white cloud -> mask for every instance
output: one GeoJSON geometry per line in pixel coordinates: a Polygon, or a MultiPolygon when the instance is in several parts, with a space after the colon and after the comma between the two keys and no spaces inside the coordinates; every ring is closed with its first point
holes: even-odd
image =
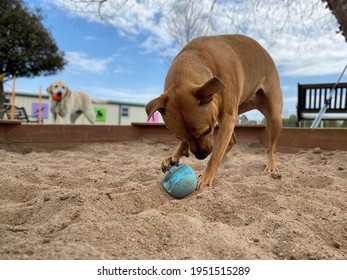
{"type": "MultiPolygon", "coordinates": [[[[280,70],[280,74],[286,76],[317,76],[340,73],[343,68],[347,54],[347,45],[341,34],[335,34],[337,24],[334,17],[321,1],[313,0],[295,0],[287,1],[275,0],[217,1],[213,7],[213,16],[209,19],[207,11],[214,0],[201,0],[190,10],[189,16],[196,15],[198,28],[193,36],[197,36],[199,32],[205,32],[211,34],[234,33],[242,33],[258,40],[272,55],[280,70]],[[210,22],[210,26],[203,26],[210,22]]],[[[113,26],[123,35],[140,35],[145,38],[141,45],[146,50],[160,52],[162,56],[172,58],[178,51],[183,43],[176,35],[180,33],[181,40],[186,34],[180,13],[172,13],[187,2],[172,0],[148,0],[144,1],[132,0],[124,1],[110,0],[103,2],[101,9],[102,19],[98,15],[98,2],[84,1],[50,0],[52,4],[68,11],[75,16],[82,17],[92,21],[102,22],[113,26]],[[119,3],[124,3],[120,7],[119,3]]],[[[73,60],[83,69],[88,69],[88,58],[82,55],[73,60]]],[[[108,61],[98,60],[100,69],[107,66],[108,61]]]]}
{"type": "Polygon", "coordinates": [[[73,71],[84,72],[88,72],[96,74],[101,74],[106,71],[109,64],[113,61],[114,61],[115,56],[114,55],[106,58],[100,59],[93,58],[89,57],[87,53],[81,52],[68,51],[64,54],[66,54],[66,58],[68,62],[68,67],[73,71]]]}
{"type": "MultiPolygon", "coordinates": [[[[246,4],[236,7],[232,6],[236,4],[230,1],[229,5],[230,17],[236,16],[234,27],[236,26],[237,30],[244,30],[247,34],[256,39],[270,52],[280,70],[280,75],[293,77],[304,76],[321,76],[341,73],[346,63],[347,51],[347,44],[343,36],[339,34],[334,34],[337,27],[336,20],[329,10],[324,7],[324,4],[319,1],[309,0],[304,1],[300,0],[294,0],[290,1],[256,1],[258,5],[254,5],[254,1],[244,1],[246,4]],[[253,11],[247,13],[247,9],[253,11]]],[[[225,21],[222,15],[218,20],[225,21]]]]}
{"type": "Polygon", "coordinates": [[[113,73],[117,75],[121,74],[125,74],[129,75],[133,74],[133,71],[130,69],[120,66],[116,66],[113,70],[113,73]]]}
{"type": "Polygon", "coordinates": [[[292,76],[296,77],[301,76],[320,76],[337,74],[341,73],[347,61],[347,44],[342,36],[336,37],[331,35],[329,36],[323,36],[312,38],[313,42],[312,44],[301,44],[293,38],[284,38],[277,43],[277,48],[273,52],[273,56],[280,70],[282,76],[292,76]]]}
{"type": "Polygon", "coordinates": [[[99,40],[95,37],[91,36],[85,36],[83,39],[87,41],[94,41],[99,40]]]}

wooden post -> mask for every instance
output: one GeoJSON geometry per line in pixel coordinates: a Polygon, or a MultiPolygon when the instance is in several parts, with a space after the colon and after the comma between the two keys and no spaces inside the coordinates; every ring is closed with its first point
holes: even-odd
{"type": "Polygon", "coordinates": [[[13,79],[12,94],[11,112],[11,120],[14,120],[14,114],[15,104],[14,106],[15,100],[15,90],[16,82],[16,78],[14,75],[13,79]]]}
{"type": "Polygon", "coordinates": [[[38,110],[38,124],[42,124],[42,89],[40,85],[39,90],[39,95],[38,110]]]}

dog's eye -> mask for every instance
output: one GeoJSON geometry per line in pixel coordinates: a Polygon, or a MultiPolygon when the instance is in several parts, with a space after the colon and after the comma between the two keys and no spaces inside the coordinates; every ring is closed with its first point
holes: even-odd
{"type": "Polygon", "coordinates": [[[54,85],[54,88],[58,88],[58,85],[54,85]]]}
{"type": "Polygon", "coordinates": [[[203,137],[207,135],[211,132],[211,128],[209,128],[203,132],[200,136],[201,137],[203,137]]]}

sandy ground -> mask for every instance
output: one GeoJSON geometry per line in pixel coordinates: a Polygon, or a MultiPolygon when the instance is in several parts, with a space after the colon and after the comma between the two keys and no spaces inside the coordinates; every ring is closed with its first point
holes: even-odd
{"type": "MultiPolygon", "coordinates": [[[[0,145],[0,259],[347,259],[347,152],[335,151],[322,151],[318,148],[293,154],[278,153],[278,164],[281,171],[272,175],[262,173],[267,151],[256,142],[239,142],[224,160],[212,188],[204,188],[181,200],[170,197],[161,187],[163,175],[160,170],[161,159],[173,150],[175,146],[151,141],[128,142],[99,144],[85,144],[80,146],[53,150],[12,145],[0,145]]],[[[198,161],[192,156],[182,160],[191,166],[199,176],[206,165],[206,161],[198,161]]]]}

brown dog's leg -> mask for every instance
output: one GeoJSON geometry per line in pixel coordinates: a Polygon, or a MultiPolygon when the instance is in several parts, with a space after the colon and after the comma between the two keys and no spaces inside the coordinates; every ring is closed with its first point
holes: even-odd
{"type": "Polygon", "coordinates": [[[276,164],[275,156],[276,148],[276,142],[281,130],[282,125],[282,121],[281,116],[271,116],[269,120],[269,118],[267,118],[267,126],[269,133],[269,137],[268,158],[268,163],[265,168],[263,172],[274,172],[279,170],[276,164]]]}
{"type": "Polygon", "coordinates": [[[234,131],[232,135],[231,140],[230,140],[228,145],[224,156],[228,153],[229,153],[229,152],[232,148],[236,142],[237,141],[235,131],[234,131]]]}
{"type": "Polygon", "coordinates": [[[266,119],[269,136],[268,157],[268,162],[263,172],[271,172],[278,171],[275,158],[276,146],[276,142],[281,130],[282,126],[282,110],[283,104],[281,90],[278,82],[273,86],[271,98],[267,96],[267,94],[262,92],[258,94],[259,96],[257,107],[264,115],[266,119]]]}
{"type": "Polygon", "coordinates": [[[233,134],[235,125],[237,121],[237,114],[232,115],[227,113],[218,121],[220,126],[217,138],[214,149],[210,158],[207,165],[206,169],[198,180],[198,188],[206,186],[211,186],[214,178],[216,174],[221,161],[224,156],[227,149],[228,145],[232,139],[233,134]]]}
{"type": "Polygon", "coordinates": [[[189,143],[185,141],[180,141],[179,145],[178,146],[172,155],[163,159],[162,162],[161,167],[163,172],[164,172],[169,169],[169,167],[173,164],[178,164],[179,160],[182,156],[184,156],[188,157],[189,155],[189,143]]]}

